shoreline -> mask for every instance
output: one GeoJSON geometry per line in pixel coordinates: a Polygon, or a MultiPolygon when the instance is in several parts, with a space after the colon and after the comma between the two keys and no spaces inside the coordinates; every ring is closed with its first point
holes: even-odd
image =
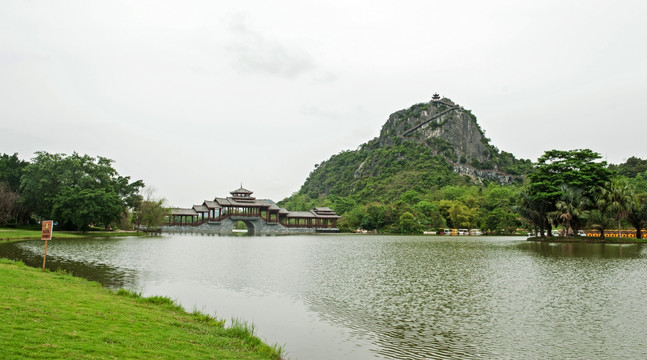
{"type": "MultiPolygon", "coordinates": [[[[134,231],[90,231],[85,233],[77,231],[54,231],[52,234],[52,240],[63,239],[90,238],[113,237],[140,236],[149,236],[150,233],[138,231],[140,232],[134,231]]],[[[17,241],[34,240],[41,240],[41,231],[39,228],[38,230],[29,228],[18,228],[0,227],[0,243],[5,243],[17,241]]]]}
{"type": "Polygon", "coordinates": [[[143,297],[134,291],[122,289],[115,292],[102,286],[98,283],[60,271],[42,271],[19,262],[0,258],[0,301],[6,311],[0,312],[3,328],[13,335],[0,339],[0,346],[3,354],[12,357],[49,358],[99,358],[118,357],[122,358],[269,359],[281,360],[283,349],[279,346],[270,346],[254,335],[253,325],[235,319],[225,328],[225,321],[196,310],[188,311],[169,298],[162,296],[143,297]]]}
{"type": "Polygon", "coordinates": [[[533,236],[535,237],[528,237],[527,241],[543,242],[548,243],[588,243],[611,244],[642,244],[647,243],[647,239],[643,238],[639,239],[633,238],[628,238],[606,237],[602,239],[598,237],[559,237],[555,236],[545,237],[533,236]]]}

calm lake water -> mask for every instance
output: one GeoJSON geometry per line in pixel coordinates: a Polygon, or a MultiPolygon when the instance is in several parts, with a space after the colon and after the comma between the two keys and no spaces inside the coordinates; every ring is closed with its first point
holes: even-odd
{"type": "MultiPolygon", "coordinates": [[[[123,287],[139,291],[146,295],[164,295],[175,299],[189,310],[197,309],[228,320],[234,317],[254,323],[257,335],[269,343],[284,345],[289,359],[542,359],[553,358],[588,359],[647,358],[647,248],[640,245],[552,244],[528,242],[521,238],[497,237],[431,237],[322,235],[261,237],[229,237],[190,235],[165,235],[152,238],[57,240],[49,242],[48,267],[68,270],[114,289],[123,287]]],[[[43,244],[40,240],[0,245],[0,256],[20,259],[34,266],[42,266],[43,244]]]]}

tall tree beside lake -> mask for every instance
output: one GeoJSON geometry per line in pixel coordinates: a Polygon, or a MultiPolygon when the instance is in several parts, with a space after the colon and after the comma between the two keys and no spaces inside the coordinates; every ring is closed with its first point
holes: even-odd
{"type": "Polygon", "coordinates": [[[632,187],[627,182],[624,178],[618,177],[609,182],[605,187],[601,188],[599,196],[599,201],[604,202],[605,208],[610,216],[617,220],[618,236],[621,236],[622,225],[621,223],[623,219],[627,217],[636,201],[635,200],[635,194],[632,187]]]}
{"type": "Polygon", "coordinates": [[[120,176],[112,166],[113,161],[103,157],[92,157],[75,153],[71,155],[37,152],[31,163],[25,168],[21,180],[21,192],[23,204],[36,216],[56,220],[65,227],[86,231],[91,224],[108,227],[111,223],[116,223],[127,209],[136,206],[141,199],[139,189],[144,185],[141,180],[131,182],[129,177],[120,176]]]}
{"type": "Polygon", "coordinates": [[[142,226],[148,229],[160,228],[164,223],[166,218],[169,214],[169,209],[165,206],[166,200],[162,198],[158,198],[154,196],[155,189],[151,188],[144,189],[142,199],[135,208],[133,214],[133,222],[138,230],[142,226]]]}
{"type": "MultiPolygon", "coordinates": [[[[556,205],[565,194],[562,186],[565,185],[573,189],[580,189],[583,196],[593,201],[594,194],[597,189],[602,188],[611,178],[613,171],[608,169],[606,161],[600,161],[601,155],[589,149],[578,149],[576,150],[548,150],[539,158],[534,170],[529,176],[530,182],[528,188],[528,193],[534,204],[545,204],[548,208],[545,215],[557,211],[556,205]]],[[[548,235],[551,235],[552,226],[548,220],[548,235]]]]}
{"type": "Polygon", "coordinates": [[[17,153],[15,153],[12,155],[4,154],[0,155],[0,183],[4,183],[8,188],[8,190],[12,192],[17,193],[20,187],[21,176],[23,171],[28,164],[28,162],[20,160],[17,153]]]}

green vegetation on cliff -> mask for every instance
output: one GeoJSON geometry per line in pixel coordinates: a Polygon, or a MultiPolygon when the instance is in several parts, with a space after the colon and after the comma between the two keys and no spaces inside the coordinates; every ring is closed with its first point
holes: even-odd
{"type": "Polygon", "coordinates": [[[615,224],[615,229],[625,226],[642,227],[647,220],[647,161],[632,157],[625,164],[608,166],[599,160],[600,155],[588,149],[566,151],[550,150],[534,164],[529,160],[518,160],[512,154],[499,150],[491,144],[471,112],[453,104],[448,98],[415,105],[392,114],[384,125],[379,137],[361,145],[355,151],[344,151],[317,165],[298,192],[279,203],[283,207],[303,211],[318,206],[329,206],[342,216],[338,227],[349,232],[358,228],[388,232],[411,233],[448,228],[479,228],[489,233],[510,234],[520,228],[542,230],[548,234],[552,228],[558,227],[571,232],[586,228],[608,229],[615,224]],[[617,180],[616,171],[622,179],[617,180]]]}
{"type": "Polygon", "coordinates": [[[468,111],[451,104],[447,98],[442,101],[419,104],[392,114],[378,137],[360,146],[355,151],[344,151],[317,165],[298,192],[281,202],[282,206],[292,209],[303,210],[322,205],[329,206],[343,216],[340,226],[348,230],[360,227],[369,230],[415,233],[425,230],[446,227],[486,227],[490,230],[507,233],[513,231],[519,224],[508,205],[518,193],[523,177],[533,167],[529,160],[517,160],[510,153],[502,152],[490,145],[476,121],[476,117],[468,111]],[[495,193],[506,199],[499,203],[493,197],[495,193]],[[493,215],[487,212],[498,208],[493,215]]]}

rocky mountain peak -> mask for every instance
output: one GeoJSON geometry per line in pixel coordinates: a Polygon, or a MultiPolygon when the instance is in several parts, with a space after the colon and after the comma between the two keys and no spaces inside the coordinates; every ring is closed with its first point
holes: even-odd
{"type": "Polygon", "coordinates": [[[468,163],[478,164],[483,163],[491,159],[495,151],[489,144],[487,139],[472,113],[447,98],[443,98],[425,103],[416,104],[409,108],[391,114],[381,130],[380,139],[381,143],[388,143],[393,136],[403,139],[415,140],[422,143],[431,149],[435,154],[443,155],[453,162],[464,164],[468,163]]]}

